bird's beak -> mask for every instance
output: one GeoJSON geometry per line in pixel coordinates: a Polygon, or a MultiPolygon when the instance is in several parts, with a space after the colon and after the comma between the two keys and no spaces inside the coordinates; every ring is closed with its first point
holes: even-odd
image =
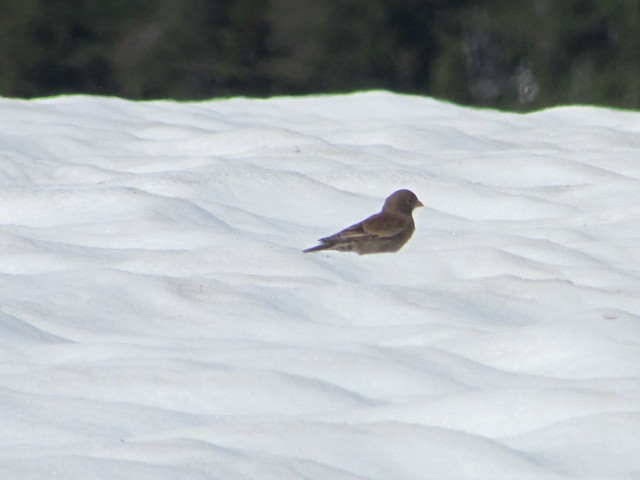
{"type": "Polygon", "coordinates": [[[425,205],[422,202],[418,200],[416,204],[416,207],[422,207],[425,205]]]}

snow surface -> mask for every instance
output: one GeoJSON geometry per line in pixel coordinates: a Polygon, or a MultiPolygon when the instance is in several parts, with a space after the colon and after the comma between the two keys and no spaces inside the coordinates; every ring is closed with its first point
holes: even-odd
{"type": "Polygon", "coordinates": [[[372,92],[352,95],[260,100],[236,99],[196,103],[132,102],[112,98],[64,97],[29,101],[0,100],[0,479],[394,479],[640,479],[640,113],[581,107],[558,108],[526,115],[469,109],[424,98],[372,92]],[[416,234],[399,253],[365,256],[334,252],[300,253],[316,241],[379,210],[385,197],[398,188],[411,188],[427,207],[415,211],[416,234]]]}

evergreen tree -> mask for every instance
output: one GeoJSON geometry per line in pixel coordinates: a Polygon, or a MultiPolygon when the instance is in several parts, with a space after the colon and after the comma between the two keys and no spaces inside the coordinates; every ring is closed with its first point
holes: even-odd
{"type": "Polygon", "coordinates": [[[0,95],[29,97],[68,93],[86,93],[141,98],[198,99],[234,95],[259,96],[349,91],[377,88],[436,96],[465,104],[524,110],[566,103],[589,103],[631,108],[640,108],[640,2],[633,0],[533,0],[525,2],[506,0],[274,0],[3,0],[0,4],[0,95]]]}

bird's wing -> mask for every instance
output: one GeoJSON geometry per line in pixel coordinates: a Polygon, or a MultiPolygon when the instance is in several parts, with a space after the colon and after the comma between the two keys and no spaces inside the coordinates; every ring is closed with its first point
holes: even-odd
{"type": "Polygon", "coordinates": [[[363,229],[367,234],[376,236],[377,237],[391,237],[400,233],[406,227],[407,223],[406,219],[398,215],[382,214],[378,214],[368,218],[368,219],[363,222],[363,229]]]}
{"type": "Polygon", "coordinates": [[[337,241],[360,238],[371,235],[365,232],[363,228],[363,222],[359,222],[339,232],[324,238],[319,239],[322,242],[330,242],[337,241]]]}
{"type": "Polygon", "coordinates": [[[402,218],[395,215],[384,214],[378,213],[331,236],[320,239],[321,242],[325,242],[345,240],[355,240],[365,238],[371,238],[390,237],[396,235],[401,232],[406,225],[406,221],[402,218]]]}

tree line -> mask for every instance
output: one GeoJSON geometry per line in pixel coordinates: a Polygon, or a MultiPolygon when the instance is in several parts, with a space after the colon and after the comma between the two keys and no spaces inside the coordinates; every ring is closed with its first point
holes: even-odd
{"type": "Polygon", "coordinates": [[[523,111],[561,104],[594,104],[636,109],[640,107],[640,2],[634,0],[148,0],[3,0],[0,4],[0,92],[2,96],[27,98],[72,93],[111,95],[134,99],[168,98],[190,100],[232,96],[264,96],[346,92],[367,89],[382,89],[433,96],[464,104],[523,111]]]}

